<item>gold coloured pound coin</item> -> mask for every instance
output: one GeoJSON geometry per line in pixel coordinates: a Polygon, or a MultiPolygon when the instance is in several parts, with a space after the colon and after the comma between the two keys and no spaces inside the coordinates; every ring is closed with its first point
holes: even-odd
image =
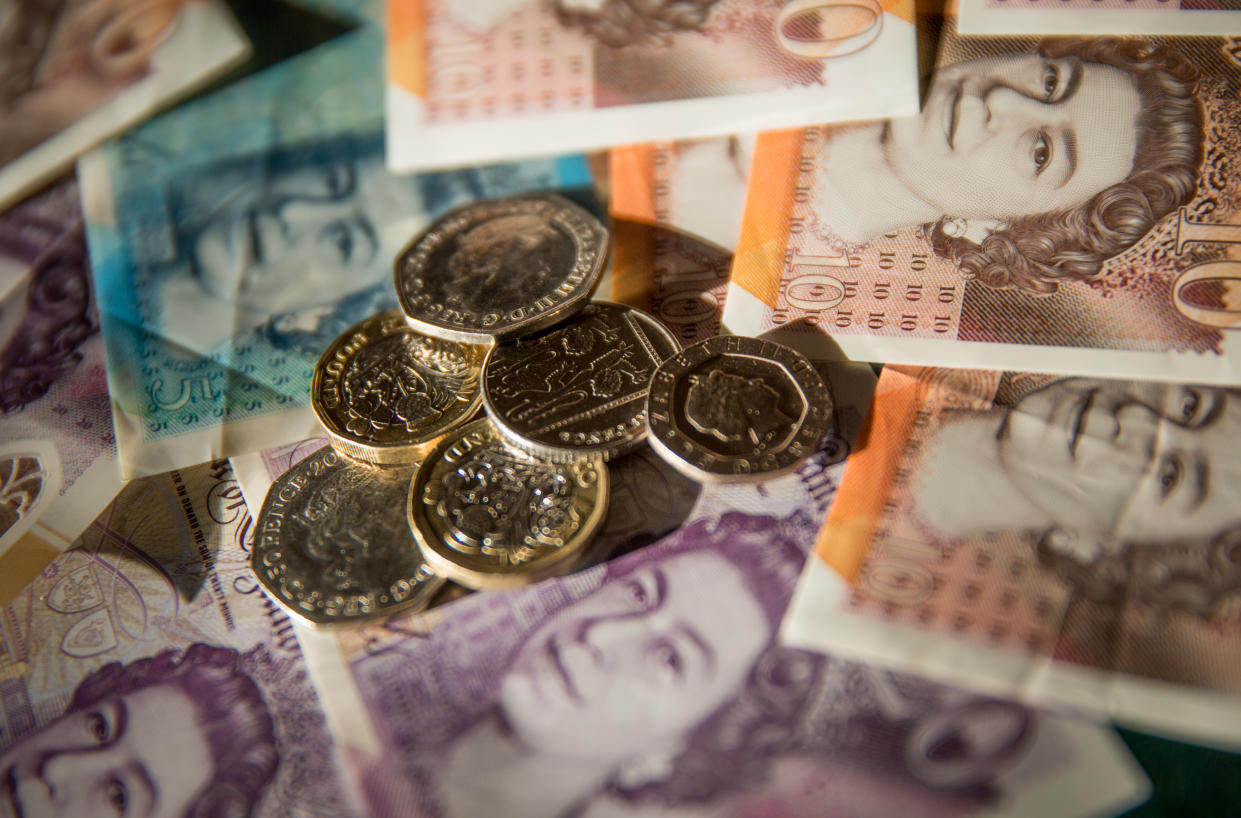
{"type": "Polygon", "coordinates": [[[485,418],[463,426],[440,441],[419,468],[409,488],[407,509],[408,524],[428,563],[441,575],[474,589],[520,587],[568,569],[599,528],[608,506],[608,471],[601,457],[595,455],[557,464],[529,455],[509,445],[491,422],[485,418]]]}
{"type": "Polygon", "coordinates": [[[429,337],[411,328],[400,309],[392,309],[364,320],[337,338],[318,361],[312,379],[312,407],[336,449],[350,457],[376,464],[411,463],[418,461],[445,432],[474,415],[481,403],[479,379],[485,347],[429,337]]]}

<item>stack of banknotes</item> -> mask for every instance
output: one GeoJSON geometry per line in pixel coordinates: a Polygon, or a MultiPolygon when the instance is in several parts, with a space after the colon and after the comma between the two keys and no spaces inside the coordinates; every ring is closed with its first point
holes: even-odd
{"type": "Polygon", "coordinates": [[[1232,348],[1241,317],[1241,14],[1229,0],[674,0],[0,0],[0,816],[530,816],[1071,816],[1228,814],[1241,731],[1241,361],[1232,348]],[[1177,759],[1203,759],[1179,783],[1168,784],[1177,759]]]}

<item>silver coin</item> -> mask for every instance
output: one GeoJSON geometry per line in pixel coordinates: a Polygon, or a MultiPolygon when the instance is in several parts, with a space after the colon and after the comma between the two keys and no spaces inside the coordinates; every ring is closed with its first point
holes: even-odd
{"type": "Polygon", "coordinates": [[[256,522],[256,538],[251,555],[251,566],[265,592],[289,614],[315,626],[343,624],[369,620],[424,607],[445,581],[428,567],[410,534],[403,505],[414,470],[414,466],[377,468],[358,463],[325,446],[293,467],[271,485],[256,522]]]}
{"type": "Polygon", "coordinates": [[[410,483],[406,513],[409,527],[428,561],[438,572],[460,584],[475,589],[520,587],[569,569],[598,530],[606,513],[609,483],[607,468],[600,457],[584,457],[570,463],[554,464],[525,453],[507,444],[491,422],[484,418],[461,427],[443,439],[428,456],[410,483]]]}
{"type": "Polygon", "coordinates": [[[789,347],[769,341],[739,336],[718,336],[690,346],[663,363],[654,375],[646,405],[651,447],[682,472],[701,481],[720,482],[765,478],[791,470],[813,452],[830,427],[833,405],[829,388],[808,359],[789,347]]]}
{"type": "Polygon", "coordinates": [[[456,209],[434,223],[399,255],[395,264],[395,284],[400,304],[411,326],[432,336],[469,343],[483,343],[517,337],[554,324],[582,306],[598,280],[608,251],[609,233],[589,212],[556,194],[539,194],[481,201],[456,209]]]}
{"type": "Polygon", "coordinates": [[[638,448],[646,435],[645,398],[651,378],[661,362],[681,349],[674,335],[654,318],[638,310],[609,302],[593,302],[563,323],[542,332],[492,347],[483,363],[482,388],[484,407],[489,417],[514,445],[548,459],[561,460],[596,453],[608,459],[638,448]]]}

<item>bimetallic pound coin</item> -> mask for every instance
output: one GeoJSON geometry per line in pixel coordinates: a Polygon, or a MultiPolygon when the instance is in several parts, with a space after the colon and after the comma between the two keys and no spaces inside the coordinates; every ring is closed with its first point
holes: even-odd
{"type": "Polygon", "coordinates": [[[445,432],[474,415],[481,403],[479,378],[485,347],[429,337],[409,328],[400,309],[392,309],[363,320],[336,339],[319,360],[313,374],[311,393],[313,409],[337,451],[367,462],[384,464],[417,462],[445,432]]]}
{"type": "Polygon", "coordinates": [[[357,623],[425,607],[445,581],[430,569],[409,533],[403,502],[416,467],[375,467],[355,462],[325,446],[293,467],[270,486],[257,520],[257,534],[251,555],[251,566],[265,592],[289,614],[316,626],[357,623]]]}
{"type": "Polygon", "coordinates": [[[640,310],[606,302],[592,302],[567,321],[541,333],[494,346],[484,360],[482,382],[484,408],[493,422],[514,445],[548,459],[568,459],[585,454],[598,454],[607,459],[635,450],[646,436],[645,397],[657,366],[681,348],[674,335],[658,321],[640,310]]]}
{"type": "Polygon", "coordinates": [[[555,193],[484,200],[458,208],[432,224],[397,257],[394,275],[399,302],[412,327],[439,338],[484,344],[533,332],[563,319],[582,306],[599,278],[609,246],[609,232],[593,215],[555,193]]]}
{"type": "Polygon", "coordinates": [[[801,460],[812,454],[830,427],[833,403],[827,384],[803,355],[783,345],[750,337],[718,336],[692,345],[663,363],[655,374],[646,405],[651,447],[685,474],[701,481],[719,482],[766,478],[794,469],[801,460]]]}
{"type": "Polygon", "coordinates": [[[408,491],[407,521],[428,563],[441,575],[473,589],[520,587],[568,569],[597,531],[606,513],[608,502],[608,471],[600,457],[584,457],[570,463],[554,464],[527,454],[510,446],[486,417],[464,426],[441,441],[418,469],[408,491]]]}

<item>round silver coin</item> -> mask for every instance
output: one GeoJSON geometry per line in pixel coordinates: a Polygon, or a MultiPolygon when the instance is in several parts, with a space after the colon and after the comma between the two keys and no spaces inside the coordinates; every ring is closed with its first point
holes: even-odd
{"type": "Polygon", "coordinates": [[[804,356],[789,347],[769,341],[739,336],[718,336],[692,345],[663,363],[655,373],[646,404],[651,447],[683,473],[701,481],[720,482],[766,478],[791,470],[814,450],[831,426],[833,403],[827,384],[804,356]]]}
{"type": "Polygon", "coordinates": [[[646,435],[645,398],[653,375],[659,364],[681,348],[675,336],[656,319],[636,309],[606,302],[592,302],[566,321],[543,332],[494,346],[484,359],[482,381],[483,404],[489,417],[513,445],[551,460],[565,460],[591,453],[609,459],[638,448],[646,435]]]}
{"type": "Polygon", "coordinates": [[[425,562],[406,523],[405,499],[415,466],[374,468],[351,460],[326,446],[300,462],[271,484],[256,522],[256,537],[251,556],[251,566],[265,592],[289,614],[316,626],[345,624],[374,619],[424,607],[444,582],[425,562]]]}
{"type": "Polygon", "coordinates": [[[411,326],[432,336],[469,343],[486,343],[515,337],[547,327],[572,313],[586,302],[601,273],[609,244],[609,232],[587,211],[557,194],[538,194],[481,201],[456,209],[434,223],[398,256],[395,265],[395,284],[399,302],[411,326]]]}

